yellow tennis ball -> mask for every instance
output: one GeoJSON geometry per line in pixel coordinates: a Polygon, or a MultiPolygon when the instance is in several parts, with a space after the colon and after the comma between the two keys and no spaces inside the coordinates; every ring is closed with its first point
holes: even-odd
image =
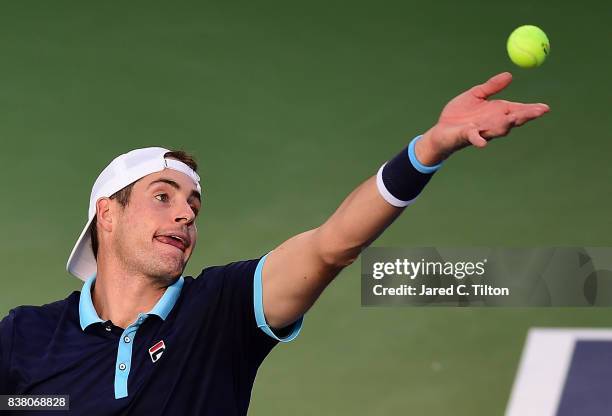
{"type": "Polygon", "coordinates": [[[510,59],[517,65],[523,68],[534,68],[539,66],[543,63],[550,52],[550,43],[546,34],[539,27],[531,25],[525,25],[519,27],[512,32],[507,41],[507,49],[510,59]]]}

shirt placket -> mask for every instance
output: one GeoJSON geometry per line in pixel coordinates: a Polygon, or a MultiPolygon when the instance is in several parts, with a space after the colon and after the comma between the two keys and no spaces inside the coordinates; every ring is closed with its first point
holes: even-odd
{"type": "Polygon", "coordinates": [[[132,357],[132,352],[135,336],[138,329],[147,318],[149,314],[144,314],[140,313],[136,321],[128,326],[121,335],[118,344],[118,349],[115,369],[114,390],[116,399],[123,398],[128,396],[128,378],[131,367],[132,357]]]}

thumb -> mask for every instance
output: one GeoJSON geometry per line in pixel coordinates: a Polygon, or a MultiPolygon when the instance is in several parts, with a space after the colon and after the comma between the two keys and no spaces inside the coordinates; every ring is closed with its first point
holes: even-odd
{"type": "Polygon", "coordinates": [[[472,145],[478,148],[482,148],[486,146],[488,141],[481,136],[477,127],[472,123],[466,130],[464,135],[472,145]]]}
{"type": "Polygon", "coordinates": [[[453,125],[445,124],[437,125],[433,128],[438,142],[438,146],[442,148],[446,153],[450,154],[456,151],[471,145],[480,148],[485,147],[488,142],[480,135],[478,127],[475,123],[469,123],[467,124],[459,124],[453,125]]]}

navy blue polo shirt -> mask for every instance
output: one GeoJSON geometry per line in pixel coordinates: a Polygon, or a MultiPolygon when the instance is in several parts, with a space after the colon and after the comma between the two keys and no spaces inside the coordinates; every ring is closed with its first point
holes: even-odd
{"type": "MultiPolygon", "coordinates": [[[[246,415],[252,387],[258,367],[276,344],[293,340],[301,329],[303,318],[283,330],[274,332],[266,323],[263,310],[261,272],[266,257],[205,268],[198,277],[182,277],[169,287],[151,311],[142,314],[125,329],[100,319],[92,303],[91,290],[95,282],[95,274],[86,281],[81,292],[75,291],[63,300],[41,306],[21,306],[14,309],[0,323],[0,394],[70,394],[70,414],[103,415],[115,414],[154,415],[246,415]]],[[[54,416],[63,413],[53,410],[54,416]]]]}

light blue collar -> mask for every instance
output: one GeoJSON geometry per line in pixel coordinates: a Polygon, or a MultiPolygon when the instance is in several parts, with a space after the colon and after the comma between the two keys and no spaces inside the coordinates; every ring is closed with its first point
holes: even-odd
{"type": "MultiPolygon", "coordinates": [[[[85,282],[81,291],[79,303],[79,315],[81,328],[84,330],[90,325],[99,322],[104,322],[98,315],[94,307],[91,296],[91,288],[96,278],[96,273],[85,282]]],[[[145,314],[138,314],[141,316],[156,315],[165,320],[175,304],[180,294],[185,279],[181,276],[176,282],[167,288],[165,292],[153,308],[153,309],[145,314]]]]}

